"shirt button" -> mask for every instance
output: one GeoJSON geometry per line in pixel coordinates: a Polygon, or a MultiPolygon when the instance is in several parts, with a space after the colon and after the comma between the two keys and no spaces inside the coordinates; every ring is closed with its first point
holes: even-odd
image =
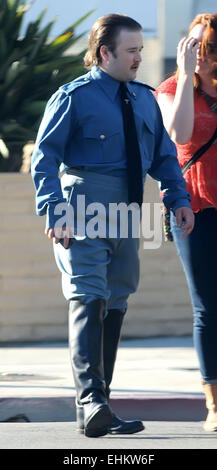
{"type": "Polygon", "coordinates": [[[103,140],[107,137],[105,135],[101,134],[100,137],[101,140],[103,140]]]}

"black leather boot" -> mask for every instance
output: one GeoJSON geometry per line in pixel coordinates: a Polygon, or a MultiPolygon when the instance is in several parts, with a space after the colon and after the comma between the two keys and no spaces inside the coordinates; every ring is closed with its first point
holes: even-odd
{"type": "Polygon", "coordinates": [[[80,301],[70,301],[69,312],[69,340],[72,368],[77,396],[78,407],[82,405],[83,413],[83,430],[85,435],[89,437],[97,437],[107,434],[112,417],[110,409],[108,405],[105,391],[105,387],[103,363],[103,316],[105,305],[103,299],[97,299],[84,306],[80,301]]]}
{"type": "MultiPolygon", "coordinates": [[[[106,393],[107,399],[109,399],[110,391],[110,386],[112,379],[114,368],[117,352],[120,336],[121,328],[125,312],[118,309],[110,309],[104,321],[104,342],[103,347],[104,369],[105,378],[106,386],[106,393]]],[[[114,434],[132,434],[143,430],[144,428],[142,421],[138,420],[125,421],[116,415],[112,412],[112,421],[109,427],[108,432],[114,434]]],[[[83,433],[84,427],[84,411],[82,406],[77,403],[76,408],[78,431],[83,433]]]]}

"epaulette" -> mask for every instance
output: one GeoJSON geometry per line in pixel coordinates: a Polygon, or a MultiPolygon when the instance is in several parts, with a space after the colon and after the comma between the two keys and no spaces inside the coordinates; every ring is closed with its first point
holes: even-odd
{"type": "Polygon", "coordinates": [[[79,77],[74,80],[63,85],[58,89],[61,91],[63,91],[67,94],[69,94],[76,90],[78,88],[82,86],[86,85],[92,81],[91,73],[90,75],[89,73],[79,77]]]}
{"type": "Polygon", "coordinates": [[[151,86],[145,83],[138,80],[134,80],[129,83],[131,83],[141,85],[153,91],[156,91],[154,90],[156,89],[151,86]]]}

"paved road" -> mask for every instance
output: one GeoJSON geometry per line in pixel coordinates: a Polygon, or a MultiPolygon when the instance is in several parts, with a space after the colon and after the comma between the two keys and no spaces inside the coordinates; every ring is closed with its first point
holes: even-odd
{"type": "Polygon", "coordinates": [[[77,433],[75,422],[41,423],[0,423],[0,449],[93,449],[159,449],[217,449],[217,433],[208,433],[204,432],[200,422],[178,422],[154,421],[145,423],[146,429],[138,434],[123,436],[109,435],[99,438],[87,438],[77,433]]]}

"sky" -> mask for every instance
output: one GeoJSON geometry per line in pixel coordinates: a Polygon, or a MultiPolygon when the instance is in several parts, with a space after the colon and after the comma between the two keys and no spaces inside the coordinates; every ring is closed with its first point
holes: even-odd
{"type": "MultiPolygon", "coordinates": [[[[56,36],[66,29],[70,25],[91,10],[96,9],[76,30],[78,34],[90,31],[92,25],[97,18],[105,14],[112,13],[117,13],[126,14],[132,17],[140,23],[143,28],[156,31],[157,27],[157,8],[158,0],[82,0],[78,1],[72,0],[33,0],[31,9],[25,14],[25,20],[23,24],[23,33],[27,23],[32,20],[35,20],[42,10],[47,7],[47,11],[42,25],[47,23],[58,16],[57,20],[52,29],[52,36],[56,36]]],[[[156,32],[151,32],[152,37],[156,32]]]]}

